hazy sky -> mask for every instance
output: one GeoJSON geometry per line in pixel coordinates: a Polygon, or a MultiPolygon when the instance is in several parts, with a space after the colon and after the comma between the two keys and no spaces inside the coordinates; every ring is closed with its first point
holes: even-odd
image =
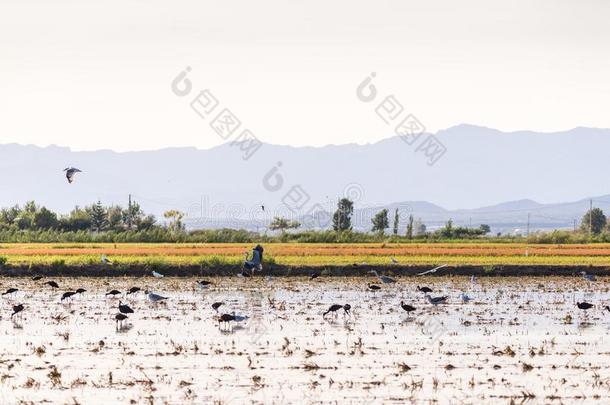
{"type": "Polygon", "coordinates": [[[610,127],[610,48],[610,2],[602,0],[420,1],[214,1],[52,1],[4,0],[0,6],[0,142],[66,145],[78,150],[106,148],[122,151],[179,146],[211,147],[223,141],[189,107],[189,97],[179,98],[170,91],[170,83],[181,70],[190,65],[194,91],[208,89],[251,130],[265,142],[296,145],[315,145],[374,142],[393,133],[374,113],[374,106],[357,100],[355,88],[369,73],[376,72],[375,84],[382,96],[392,94],[432,132],[465,122],[507,130],[528,129],[543,131],[565,130],[577,126],[610,127]]]}

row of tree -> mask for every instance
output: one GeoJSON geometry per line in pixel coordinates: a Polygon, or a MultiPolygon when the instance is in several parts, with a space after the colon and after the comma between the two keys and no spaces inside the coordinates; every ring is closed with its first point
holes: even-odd
{"type": "MultiPolygon", "coordinates": [[[[37,205],[34,201],[29,201],[22,207],[18,205],[0,210],[0,230],[20,230],[24,231],[55,230],[68,232],[89,231],[96,232],[113,231],[117,232],[128,231],[143,231],[152,229],[157,226],[156,219],[153,215],[146,215],[138,203],[131,203],[127,209],[116,205],[104,207],[100,201],[84,208],[76,207],[67,215],[59,215],[45,207],[37,205]]],[[[167,211],[164,216],[169,220],[168,228],[172,230],[180,230],[184,229],[182,222],[183,214],[178,211],[167,211]]]]}

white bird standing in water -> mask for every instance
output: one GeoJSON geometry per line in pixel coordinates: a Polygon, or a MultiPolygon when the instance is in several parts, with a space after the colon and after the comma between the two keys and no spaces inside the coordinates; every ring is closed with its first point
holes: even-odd
{"type": "Polygon", "coordinates": [[[151,302],[157,302],[165,300],[169,299],[168,298],[154,293],[149,291],[145,291],[145,294],[147,294],[148,298],[151,302]]]}
{"type": "Polygon", "coordinates": [[[430,295],[426,294],[425,298],[426,297],[429,303],[435,306],[439,304],[445,304],[448,298],[448,296],[431,297],[430,295]]]}
{"type": "Polygon", "coordinates": [[[386,276],[380,275],[374,270],[368,272],[371,274],[374,274],[382,283],[387,284],[391,284],[396,283],[396,280],[386,276]]]}
{"type": "Polygon", "coordinates": [[[467,303],[473,299],[466,294],[467,293],[462,292],[460,296],[461,299],[463,303],[467,303]]]}
{"type": "Polygon", "coordinates": [[[101,258],[102,263],[106,265],[112,264],[112,261],[109,260],[106,255],[102,255],[101,258]]]}
{"type": "Polygon", "coordinates": [[[238,323],[241,322],[245,321],[249,319],[249,316],[246,316],[236,315],[235,312],[233,312],[234,322],[238,323]]]}
{"type": "Polygon", "coordinates": [[[155,271],[152,271],[152,275],[157,278],[163,278],[164,276],[164,275],[155,271]]]}

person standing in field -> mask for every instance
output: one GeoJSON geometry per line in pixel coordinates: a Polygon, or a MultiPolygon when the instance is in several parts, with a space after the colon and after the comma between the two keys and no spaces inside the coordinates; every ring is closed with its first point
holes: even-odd
{"type": "Polygon", "coordinates": [[[246,259],[244,263],[244,269],[249,271],[253,274],[255,269],[262,271],[263,253],[264,249],[259,243],[252,249],[252,257],[249,261],[246,254],[246,259]]]}

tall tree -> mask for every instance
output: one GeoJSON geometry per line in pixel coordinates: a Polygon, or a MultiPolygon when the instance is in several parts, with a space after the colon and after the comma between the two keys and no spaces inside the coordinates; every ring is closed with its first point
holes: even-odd
{"type": "Polygon", "coordinates": [[[21,212],[20,206],[16,205],[15,206],[8,208],[2,208],[0,211],[0,222],[5,224],[8,225],[12,225],[15,223],[21,212]]]}
{"type": "Polygon", "coordinates": [[[372,231],[382,234],[385,232],[385,229],[389,228],[388,210],[384,208],[375,215],[371,220],[373,224],[372,231]]]}
{"type": "Polygon", "coordinates": [[[33,220],[33,224],[35,228],[40,229],[54,229],[58,227],[59,223],[57,216],[54,212],[52,212],[45,207],[42,207],[34,213],[33,220]]]}
{"type": "Polygon", "coordinates": [[[420,236],[425,234],[427,230],[427,228],[425,224],[423,223],[421,218],[418,218],[414,225],[414,235],[416,236],[420,236]]]}
{"type": "Polygon", "coordinates": [[[285,218],[281,217],[274,217],[274,218],[269,226],[269,229],[274,230],[279,230],[283,235],[287,229],[294,229],[299,228],[301,224],[297,221],[291,221],[285,218]]]}
{"type": "Polygon", "coordinates": [[[173,231],[180,231],[184,230],[184,225],[181,220],[184,218],[184,213],[176,210],[165,211],[164,216],[165,218],[170,220],[168,228],[173,231]]]}
{"type": "Polygon", "coordinates": [[[399,218],[398,209],[395,209],[393,225],[393,233],[394,235],[398,235],[399,222],[399,218]]]}
{"type": "Polygon", "coordinates": [[[123,220],[127,227],[131,230],[134,225],[137,227],[139,223],[144,217],[144,213],[140,206],[137,202],[132,202],[130,206],[123,210],[123,220]]]}
{"type": "Polygon", "coordinates": [[[413,238],[414,230],[414,220],[413,215],[409,215],[409,221],[407,226],[406,235],[408,239],[412,239],[413,238]]]}
{"type": "Polygon", "coordinates": [[[333,229],[338,232],[352,230],[351,219],[354,210],[353,206],[353,202],[347,198],[341,198],[338,203],[337,209],[333,215],[333,229]]]}
{"type": "Polygon", "coordinates": [[[108,208],[107,210],[108,228],[117,231],[124,230],[125,228],[123,220],[124,220],[123,213],[123,209],[119,206],[114,205],[108,208]]]}
{"type": "Polygon", "coordinates": [[[67,217],[62,218],[61,222],[61,226],[63,230],[69,231],[73,231],[86,230],[91,229],[92,226],[91,217],[88,211],[77,206],[70,213],[67,217]]]}
{"type": "Polygon", "coordinates": [[[588,233],[590,228],[592,233],[593,234],[599,234],[605,227],[607,223],[607,219],[603,212],[600,208],[594,208],[588,211],[583,217],[581,221],[581,231],[588,233]]]}
{"type": "Polygon", "coordinates": [[[89,213],[91,221],[92,229],[99,232],[105,230],[108,224],[107,219],[107,214],[106,210],[102,205],[100,201],[99,201],[87,209],[88,214],[89,213]]]}

